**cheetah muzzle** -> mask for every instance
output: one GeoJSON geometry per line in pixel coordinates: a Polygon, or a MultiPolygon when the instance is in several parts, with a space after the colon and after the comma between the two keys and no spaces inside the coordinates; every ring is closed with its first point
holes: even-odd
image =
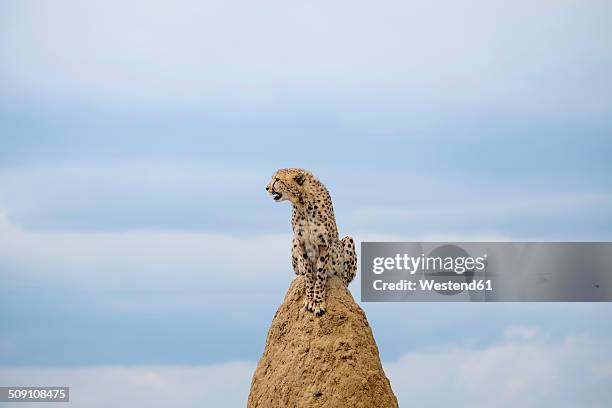
{"type": "Polygon", "coordinates": [[[295,274],[304,276],[305,284],[304,308],[318,316],[325,314],[325,285],[328,274],[335,274],[348,286],[355,276],[357,264],[354,239],[349,236],[339,239],[331,198],[327,189],[312,173],[302,169],[291,168],[277,171],[266,188],[275,202],[289,200],[293,206],[291,222],[294,235],[292,243],[292,264],[295,274]]]}

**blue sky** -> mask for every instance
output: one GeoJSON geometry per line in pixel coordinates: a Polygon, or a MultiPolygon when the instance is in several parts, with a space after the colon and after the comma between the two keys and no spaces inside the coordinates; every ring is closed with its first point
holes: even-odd
{"type": "MultiPolygon", "coordinates": [[[[236,401],[222,400],[225,406],[241,406],[271,318],[293,276],[288,259],[290,237],[289,206],[273,203],[263,189],[275,169],[297,165],[314,171],[331,190],[340,231],[362,240],[612,240],[612,52],[610,48],[612,8],[607,1],[471,2],[267,2],[182,0],[173,2],[68,2],[4,1],[0,6],[0,362],[0,384],[35,378],[40,382],[66,381],[83,390],[76,406],[104,406],[105,400],[87,382],[111,384],[130,406],[154,404],[143,397],[154,395],[163,407],[163,387],[182,386],[186,397],[176,407],[220,403],[214,389],[227,390],[236,401]],[[210,381],[212,391],[200,387],[210,381]]],[[[371,322],[384,363],[400,401],[419,401],[421,406],[440,406],[448,398],[469,406],[491,405],[496,395],[504,395],[509,406],[604,406],[612,397],[601,385],[612,378],[609,304],[362,304],[371,322]],[[441,366],[447,367],[449,394],[439,396],[433,381],[441,366]]],[[[350,289],[359,300],[359,280],[350,289]]]]}

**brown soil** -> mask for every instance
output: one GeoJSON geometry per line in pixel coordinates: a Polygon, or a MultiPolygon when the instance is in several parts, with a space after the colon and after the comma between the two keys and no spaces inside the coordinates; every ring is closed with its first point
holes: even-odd
{"type": "Polygon", "coordinates": [[[267,338],[264,352],[255,371],[248,400],[248,408],[264,408],[287,407],[293,408],[312,407],[322,408],[359,407],[389,408],[399,406],[382,368],[377,347],[364,312],[355,302],[350,293],[336,276],[329,278],[326,287],[327,312],[319,318],[303,309],[304,280],[298,276],[292,283],[283,302],[274,316],[267,338]]]}

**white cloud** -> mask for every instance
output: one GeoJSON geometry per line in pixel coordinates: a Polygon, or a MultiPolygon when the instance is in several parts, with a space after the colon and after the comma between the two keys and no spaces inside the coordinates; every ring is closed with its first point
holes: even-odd
{"type": "Polygon", "coordinates": [[[540,334],[536,328],[526,327],[511,327],[506,330],[507,338],[502,342],[482,348],[463,348],[456,346],[407,353],[397,362],[384,364],[401,405],[427,407],[451,406],[460,407],[540,407],[544,406],[565,407],[607,407],[612,401],[612,392],[609,387],[609,367],[612,362],[610,342],[582,336],[569,336],[559,339],[552,339],[540,334]]]}
{"type": "MultiPolygon", "coordinates": [[[[253,364],[241,362],[228,363],[202,366],[100,366],[65,368],[53,367],[0,367],[0,383],[4,386],[12,385],[63,386],[70,386],[70,406],[82,408],[96,408],[175,407],[179,408],[204,407],[245,407],[251,380],[255,367],[253,364]]],[[[39,407],[40,403],[20,403],[21,407],[39,407]]]]}
{"type": "MultiPolygon", "coordinates": [[[[28,229],[12,220],[39,214],[52,218],[62,214],[72,220],[72,214],[86,214],[88,218],[119,227],[125,220],[124,212],[138,213],[140,206],[148,206],[148,201],[162,202],[173,195],[176,201],[167,210],[163,207],[147,216],[154,226],[155,215],[172,217],[184,207],[182,198],[197,197],[188,208],[196,208],[202,219],[215,217],[207,213],[214,210],[227,212],[226,207],[239,200],[245,189],[252,189],[252,195],[260,200],[255,205],[269,201],[262,188],[266,180],[263,170],[249,172],[245,168],[183,162],[130,162],[115,161],[89,164],[71,163],[3,169],[0,173],[0,263],[5,283],[27,282],[53,286],[103,289],[107,288],[172,289],[196,286],[212,292],[233,286],[238,291],[257,285],[262,286],[268,281],[285,282],[291,280],[289,205],[274,209],[274,222],[284,225],[286,233],[272,234],[234,235],[218,232],[148,229],[125,229],[82,231],[44,231],[28,229]],[[117,221],[104,211],[107,205],[117,205],[121,216],[117,221]],[[222,197],[214,203],[205,201],[208,196],[222,197]]],[[[502,199],[450,209],[443,203],[420,203],[418,208],[359,208],[357,198],[349,195],[338,203],[340,233],[352,235],[357,241],[403,241],[407,240],[460,241],[505,241],[513,239],[507,235],[478,233],[478,217],[499,219],[512,214],[552,214],[559,217],[577,208],[587,211],[610,207],[612,199],[608,193],[564,195],[532,195],[513,204],[502,199]],[[445,233],[441,219],[448,223],[458,219],[475,224],[474,234],[445,233]],[[372,232],[389,230],[398,223],[411,223],[410,231],[394,234],[372,232]]],[[[400,177],[385,173],[382,181],[400,177]]],[[[239,204],[247,213],[253,204],[239,204]]],[[[375,181],[368,179],[366,185],[375,185],[375,181]]],[[[428,178],[431,183],[445,183],[428,178]]],[[[343,191],[354,191],[350,185],[343,191]]],[[[242,222],[242,217],[232,222],[242,222]]]]}
{"type": "MultiPolygon", "coordinates": [[[[153,160],[104,160],[89,163],[71,162],[6,168],[0,171],[0,205],[14,222],[30,227],[65,229],[103,229],[192,227],[222,232],[228,229],[235,233],[258,233],[264,226],[268,231],[289,230],[289,204],[273,205],[263,190],[271,171],[268,164],[256,163],[229,165],[220,162],[153,160]],[[258,211],[260,216],[254,218],[253,211],[258,211]]],[[[572,220],[606,213],[612,206],[612,194],[606,191],[584,191],[573,189],[562,192],[518,190],[516,186],[506,186],[498,192],[482,195],[481,184],[464,184],[453,174],[433,176],[411,174],[400,171],[378,170],[351,170],[351,175],[328,168],[323,173],[324,179],[333,193],[341,233],[367,232],[388,235],[390,231],[406,231],[401,240],[507,240],[512,237],[496,232],[497,227],[508,229],[508,222],[517,221],[519,225],[535,225],[533,219],[568,218],[572,220]],[[377,194],[364,190],[364,186],[386,192],[379,200],[377,194]]],[[[556,237],[540,237],[545,241],[556,237]]]]}
{"type": "MultiPolygon", "coordinates": [[[[450,405],[458,407],[539,407],[543,406],[601,408],[609,406],[612,396],[608,385],[611,377],[612,358],[609,342],[588,337],[571,335],[557,339],[549,338],[534,327],[509,327],[506,332],[511,334],[499,343],[481,348],[450,346],[438,349],[409,352],[398,361],[385,363],[384,367],[401,406],[437,407],[450,405]],[[517,338],[514,333],[530,333],[527,337],[517,338]]],[[[182,407],[221,406],[230,408],[244,406],[255,367],[254,363],[231,363],[201,366],[102,366],[80,367],[0,367],[0,382],[4,385],[58,385],[71,386],[71,405],[86,408],[109,407],[182,407]]]]}
{"type": "MultiPolygon", "coordinates": [[[[1,274],[5,284],[16,283],[43,285],[47,287],[69,287],[85,289],[109,289],[168,290],[199,287],[202,291],[223,292],[228,289],[232,291],[252,291],[254,285],[260,290],[264,287],[272,288],[289,282],[294,277],[290,261],[291,234],[267,234],[242,237],[204,232],[149,230],[132,230],[101,232],[32,231],[11,222],[5,212],[0,211],[0,266],[4,266],[1,274]]],[[[350,234],[358,241],[384,241],[395,242],[411,238],[404,235],[382,234],[355,231],[350,234]]],[[[188,298],[183,298],[181,302],[193,302],[188,298]]],[[[451,238],[439,234],[436,238],[451,238]]],[[[470,235],[461,238],[469,240],[470,235]]]]}
{"type": "Polygon", "coordinates": [[[188,205],[202,207],[210,202],[231,204],[243,196],[247,190],[260,192],[256,197],[262,199],[267,197],[263,189],[273,169],[263,169],[255,163],[244,166],[232,166],[225,163],[207,161],[126,159],[112,160],[65,162],[5,168],[0,171],[0,204],[16,216],[60,207],[78,214],[91,207],[122,205],[124,209],[133,205],[143,205],[143,201],[149,201],[149,207],[161,201],[177,200],[176,207],[188,205]]]}
{"type": "MultiPolygon", "coordinates": [[[[497,196],[492,198],[484,197],[475,202],[470,202],[463,205],[454,201],[452,207],[440,197],[439,203],[434,201],[431,206],[414,208],[396,207],[377,207],[361,208],[352,210],[347,217],[354,218],[364,218],[368,213],[368,218],[377,220],[386,221],[399,218],[412,221],[427,220],[433,219],[435,215],[452,218],[468,216],[485,218],[492,217],[526,215],[538,215],[561,216],[574,213],[578,207],[581,211],[585,209],[593,210],[609,208],[612,204],[612,192],[567,192],[561,193],[537,192],[523,193],[520,197],[516,197],[516,192],[512,191],[512,196],[497,196]]],[[[470,195],[471,190],[465,189],[461,191],[466,197],[470,195]]]]}
{"type": "MultiPolygon", "coordinates": [[[[218,164],[168,161],[115,161],[95,163],[66,163],[10,168],[0,170],[0,263],[4,283],[26,282],[40,285],[89,289],[169,289],[198,287],[212,292],[231,287],[238,291],[251,291],[252,285],[267,286],[266,281],[287,282],[293,277],[290,261],[290,205],[273,203],[265,193],[263,187],[267,181],[267,172],[239,166],[222,166],[218,164]],[[182,211],[202,219],[213,218],[212,211],[228,213],[227,207],[243,199],[246,190],[259,202],[240,204],[239,210],[247,211],[264,200],[275,213],[272,221],[284,225],[286,233],[268,234],[255,232],[250,235],[241,230],[239,234],[215,232],[122,227],[121,222],[127,222],[123,213],[136,214],[158,203],[173,200],[168,209],[163,208],[149,214],[147,221],[155,226],[156,216],[171,218],[182,211]],[[46,218],[66,217],[68,222],[76,215],[86,214],[88,219],[98,220],[102,228],[90,230],[70,230],[71,224],[61,230],[36,230],[14,221],[41,214],[46,218]],[[120,208],[118,220],[104,211],[110,206],[120,208]],[[207,199],[213,197],[222,197],[214,202],[207,199]],[[105,231],[106,224],[115,227],[105,231]]],[[[349,233],[359,241],[402,241],[406,236],[361,232],[344,228],[346,217],[341,216],[341,233],[349,233]]],[[[226,222],[241,222],[252,215],[231,214],[226,222]]],[[[181,301],[192,302],[184,297],[181,301]]]]}
{"type": "Polygon", "coordinates": [[[538,334],[538,330],[536,328],[523,326],[511,326],[506,329],[505,334],[507,338],[518,340],[527,340],[532,338],[538,334]]]}
{"type": "MultiPolygon", "coordinates": [[[[576,233],[584,233],[579,226],[574,226],[570,237],[567,232],[555,230],[551,233],[541,232],[537,235],[532,232],[522,237],[516,236],[517,232],[507,226],[510,222],[523,227],[532,225],[535,230],[544,225],[546,220],[577,220],[607,213],[612,206],[612,194],[608,192],[569,191],[561,193],[551,192],[500,192],[499,195],[474,199],[479,196],[477,191],[466,188],[451,200],[445,201],[442,196],[431,196],[430,200],[407,204],[403,206],[364,206],[348,210],[343,218],[349,225],[376,230],[397,230],[399,225],[404,229],[409,226],[413,239],[425,241],[466,241],[470,240],[493,241],[504,241],[521,239],[543,241],[565,239],[576,239],[576,233]],[[501,234],[495,230],[502,229],[513,232],[512,238],[508,233],[501,234]]],[[[587,232],[591,238],[596,234],[591,226],[587,232]]],[[[600,235],[601,240],[606,238],[600,235]]]]}
{"type": "Polygon", "coordinates": [[[3,279],[6,285],[12,282],[24,282],[50,286],[90,288],[157,289],[187,288],[197,284],[214,292],[220,290],[219,284],[230,285],[237,288],[236,283],[246,289],[251,284],[261,283],[268,279],[289,280],[292,275],[290,260],[290,234],[269,235],[241,238],[225,235],[205,233],[154,231],[98,232],[33,232],[11,223],[4,214],[0,214],[0,264],[4,264],[3,279]]]}
{"type": "MultiPolygon", "coordinates": [[[[608,111],[607,77],[592,74],[609,70],[610,7],[607,1],[591,1],[578,7],[574,1],[507,2],[475,1],[459,6],[454,1],[418,2],[313,1],[297,4],[278,1],[146,1],[121,2],[115,0],[100,2],[18,2],[5,7],[0,52],[3,87],[35,98],[52,99],[58,96],[115,104],[189,104],[207,102],[260,109],[283,106],[283,98],[302,96],[328,100],[343,95],[342,100],[371,100],[378,110],[404,115],[406,101],[419,108],[425,105],[444,106],[454,109],[493,106],[506,111],[600,115],[608,111]],[[392,103],[379,104],[381,96],[392,103]]],[[[363,120],[363,115],[354,115],[348,121],[363,120]]]]}

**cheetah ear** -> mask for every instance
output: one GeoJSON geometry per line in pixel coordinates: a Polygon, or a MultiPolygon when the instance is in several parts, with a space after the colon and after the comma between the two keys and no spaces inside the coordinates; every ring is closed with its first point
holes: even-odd
{"type": "Polygon", "coordinates": [[[304,184],[305,180],[305,174],[303,173],[298,173],[298,174],[294,176],[294,179],[298,185],[302,186],[304,184]]]}

